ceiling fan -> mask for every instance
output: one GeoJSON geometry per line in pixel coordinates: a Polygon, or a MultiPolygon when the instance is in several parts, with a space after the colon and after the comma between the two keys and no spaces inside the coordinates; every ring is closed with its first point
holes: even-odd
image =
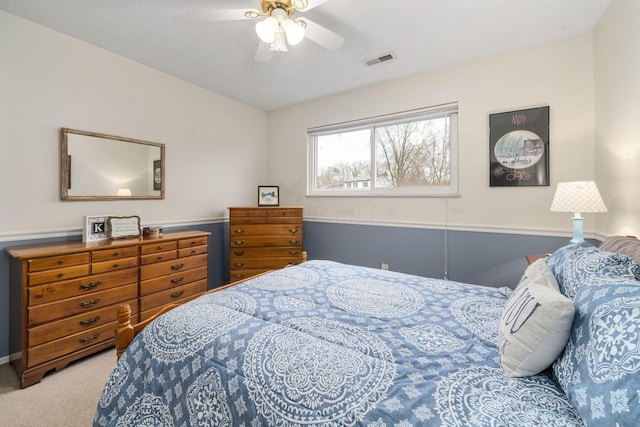
{"type": "Polygon", "coordinates": [[[270,59],[274,51],[287,51],[287,44],[294,46],[301,42],[305,37],[329,50],[336,50],[345,42],[343,37],[307,18],[300,17],[294,20],[293,15],[297,12],[305,12],[324,3],[329,0],[261,0],[261,11],[254,9],[230,9],[210,10],[206,19],[210,21],[223,21],[265,18],[257,22],[256,31],[260,40],[254,59],[258,61],[266,61],[270,59]]]}

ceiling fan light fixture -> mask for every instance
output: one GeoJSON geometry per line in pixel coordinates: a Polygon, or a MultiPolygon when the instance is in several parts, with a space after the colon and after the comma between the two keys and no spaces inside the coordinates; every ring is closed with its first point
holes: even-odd
{"type": "Polygon", "coordinates": [[[268,16],[265,20],[261,21],[256,24],[256,32],[259,37],[263,42],[268,43],[273,43],[275,38],[276,33],[278,30],[278,22],[274,17],[268,16]]]}
{"type": "Polygon", "coordinates": [[[286,43],[286,39],[285,32],[281,29],[280,29],[275,33],[273,42],[271,43],[270,50],[272,50],[282,52],[288,51],[286,43]]]}
{"type": "Polygon", "coordinates": [[[282,26],[286,34],[287,41],[291,45],[296,45],[300,43],[304,39],[305,33],[305,28],[300,24],[288,18],[282,21],[282,26]]]}

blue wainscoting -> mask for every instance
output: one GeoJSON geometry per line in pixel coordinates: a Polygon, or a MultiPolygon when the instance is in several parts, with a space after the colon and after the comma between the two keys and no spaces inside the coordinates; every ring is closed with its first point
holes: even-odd
{"type": "Polygon", "coordinates": [[[430,277],[445,278],[445,268],[449,280],[499,287],[506,286],[515,287],[527,265],[524,255],[549,253],[568,243],[569,238],[497,233],[426,229],[422,228],[369,225],[359,225],[336,223],[304,221],[304,248],[308,253],[309,259],[325,259],[365,266],[379,268],[382,262],[388,263],[390,270],[430,277]]]}
{"type": "MultiPolygon", "coordinates": [[[[497,233],[448,230],[380,225],[370,225],[304,221],[304,247],[310,259],[325,259],[352,264],[379,268],[382,262],[386,262],[391,270],[429,277],[444,278],[446,270],[449,280],[479,284],[496,287],[516,285],[527,265],[524,255],[549,253],[568,243],[569,238],[497,233]]],[[[228,283],[229,227],[228,221],[197,226],[165,227],[166,230],[195,229],[212,233],[209,243],[209,289],[228,283]]],[[[8,246],[38,243],[65,239],[57,238],[14,242],[0,242],[0,359],[9,357],[9,257],[3,249],[8,246]]],[[[67,240],[79,239],[78,235],[67,240]]]]}

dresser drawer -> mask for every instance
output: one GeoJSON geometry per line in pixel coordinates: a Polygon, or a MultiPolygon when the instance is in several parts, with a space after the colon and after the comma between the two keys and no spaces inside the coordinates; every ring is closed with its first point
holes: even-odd
{"type": "Polygon", "coordinates": [[[163,261],[166,261],[174,259],[178,257],[178,254],[176,250],[171,250],[171,251],[151,253],[146,255],[141,255],[141,265],[145,265],[163,261]]]}
{"type": "Polygon", "coordinates": [[[266,223],[267,219],[267,214],[266,209],[255,209],[229,208],[230,212],[230,224],[251,224],[249,223],[258,224],[262,224],[266,223]]]}
{"type": "Polygon", "coordinates": [[[261,269],[232,269],[230,272],[230,283],[236,282],[236,281],[248,278],[274,269],[270,268],[263,268],[261,269]]]}
{"type": "Polygon", "coordinates": [[[132,299],[137,297],[138,289],[137,283],[97,292],[82,296],[70,298],[52,303],[42,304],[28,308],[28,326],[34,326],[46,322],[86,312],[123,301],[132,299]]]}
{"type": "Polygon", "coordinates": [[[180,258],[183,258],[189,256],[201,254],[206,254],[208,251],[208,247],[207,245],[203,245],[201,246],[196,246],[183,248],[179,249],[178,253],[180,258]]]}
{"type": "Polygon", "coordinates": [[[28,261],[28,268],[29,272],[34,272],[52,269],[89,263],[89,253],[81,253],[79,254],[74,254],[43,258],[33,259],[28,261]]]}
{"type": "Polygon", "coordinates": [[[70,267],[60,268],[52,270],[47,270],[28,274],[28,280],[30,286],[51,282],[65,280],[89,275],[89,271],[90,267],[88,263],[83,265],[81,265],[70,267]]]}
{"type": "Polygon", "coordinates": [[[29,348],[27,351],[27,368],[56,358],[95,344],[114,338],[116,322],[113,322],[106,325],[82,332],[41,345],[29,348]]]}
{"type": "Polygon", "coordinates": [[[193,269],[149,280],[141,281],[140,286],[140,293],[142,296],[164,290],[173,288],[199,280],[207,278],[207,266],[193,269]]]}
{"type": "Polygon", "coordinates": [[[200,237],[198,238],[188,239],[184,239],[179,241],[179,248],[181,249],[194,247],[206,245],[208,244],[208,238],[206,237],[200,237]]]}
{"type": "Polygon", "coordinates": [[[30,306],[51,302],[62,299],[76,296],[88,294],[92,292],[113,288],[122,285],[132,283],[136,283],[138,279],[138,268],[131,268],[124,270],[96,275],[88,276],[81,279],[76,279],[65,281],[30,287],[28,291],[28,298],[30,306]]]}
{"type": "Polygon", "coordinates": [[[207,255],[205,254],[163,262],[142,266],[140,269],[140,280],[146,280],[165,275],[179,272],[207,265],[207,255]]]}
{"type": "Polygon", "coordinates": [[[159,306],[163,306],[167,304],[174,303],[186,298],[206,292],[207,288],[207,279],[176,287],[172,289],[154,293],[140,298],[140,307],[141,313],[159,306]]]}
{"type": "Polygon", "coordinates": [[[138,257],[131,257],[129,258],[125,258],[107,261],[95,263],[92,263],[92,272],[93,274],[106,272],[120,270],[124,269],[138,266],[138,257]]]}
{"type": "Polygon", "coordinates": [[[237,269],[279,269],[291,264],[297,264],[301,262],[301,257],[284,257],[280,258],[256,258],[236,259],[232,259],[230,266],[231,270],[237,269]]]}
{"type": "Polygon", "coordinates": [[[302,222],[302,209],[268,209],[267,212],[267,223],[293,223],[302,222]]]}
{"type": "Polygon", "coordinates": [[[130,257],[134,257],[138,255],[138,248],[134,246],[135,247],[126,247],[117,249],[103,250],[93,252],[91,257],[93,263],[98,262],[111,260],[130,257]]]}
{"type": "Polygon", "coordinates": [[[238,225],[230,228],[230,234],[232,239],[234,239],[238,236],[272,236],[279,235],[281,236],[302,235],[302,229],[301,224],[297,223],[285,224],[261,225],[254,224],[238,225]]]}
{"type": "Polygon", "coordinates": [[[159,252],[163,252],[177,249],[178,244],[177,241],[161,241],[163,242],[158,242],[151,244],[141,245],[141,253],[142,255],[159,252]]]}
{"type": "Polygon", "coordinates": [[[301,247],[302,240],[300,235],[293,235],[291,236],[232,236],[230,240],[230,247],[234,248],[236,247],[240,248],[245,247],[267,247],[290,246],[296,246],[301,247]]]}
{"type": "Polygon", "coordinates": [[[231,248],[231,260],[240,260],[248,258],[265,257],[296,257],[301,256],[302,251],[300,247],[261,247],[246,248],[231,248]]]}
{"type": "MultiPolygon", "coordinates": [[[[34,327],[28,329],[28,339],[30,347],[35,346],[69,335],[81,332],[113,322],[117,321],[117,305],[106,306],[106,307],[78,315],[45,324],[40,326],[34,327]]],[[[136,298],[125,302],[130,305],[132,311],[133,319],[136,319],[136,315],[138,310],[138,304],[136,298]]]]}

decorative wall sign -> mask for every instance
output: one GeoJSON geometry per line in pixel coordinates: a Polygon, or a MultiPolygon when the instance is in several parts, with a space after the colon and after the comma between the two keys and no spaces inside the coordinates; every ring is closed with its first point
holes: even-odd
{"type": "Polygon", "coordinates": [[[141,233],[140,222],[140,218],[137,216],[129,216],[125,217],[108,217],[108,226],[109,238],[113,239],[128,238],[140,237],[141,233]]]}
{"type": "Polygon", "coordinates": [[[490,134],[490,186],[549,186],[549,107],[542,107],[494,114],[490,114],[489,118],[490,134]]]}
{"type": "Polygon", "coordinates": [[[97,241],[106,240],[109,238],[108,233],[108,221],[109,216],[105,215],[99,216],[83,216],[83,225],[82,242],[93,242],[97,241]]]}
{"type": "Polygon", "coordinates": [[[279,206],[279,186],[258,186],[258,206],[279,206]]]}

